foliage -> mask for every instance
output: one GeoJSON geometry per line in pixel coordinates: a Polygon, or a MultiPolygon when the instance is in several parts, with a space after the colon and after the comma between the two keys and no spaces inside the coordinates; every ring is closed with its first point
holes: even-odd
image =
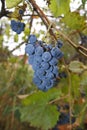
{"type": "Polygon", "coordinates": [[[24,98],[22,102],[23,106],[20,110],[21,114],[21,120],[23,121],[27,121],[31,123],[31,125],[36,127],[43,128],[43,130],[48,130],[48,129],[53,127],[56,123],[54,122],[57,122],[59,114],[57,110],[57,107],[55,105],[51,105],[50,103],[52,99],[53,101],[56,97],[57,98],[59,99],[61,94],[60,89],[58,92],[56,88],[50,90],[46,93],[39,91],[40,92],[36,92],[33,94],[29,96],[25,99],[24,98]],[[28,110],[28,114],[27,112],[28,110]]]}
{"type": "Polygon", "coordinates": [[[73,11],[71,11],[70,4],[71,0],[45,0],[48,4],[41,8],[38,2],[39,1],[29,0],[24,1],[20,0],[1,0],[2,5],[0,15],[0,100],[1,98],[0,105],[0,129],[7,130],[13,130],[17,129],[21,130],[28,129],[33,130],[40,129],[45,130],[52,129],[55,125],[59,129],[68,129],[63,125],[55,124],[60,121],[61,113],[65,114],[69,113],[70,117],[75,117],[75,122],[72,124],[70,119],[70,123],[64,125],[69,125],[69,127],[76,129],[78,125],[83,127],[85,129],[84,123],[86,123],[87,117],[86,112],[87,114],[87,33],[86,12],[85,5],[87,0],[82,0],[80,5],[73,11]],[[38,39],[46,40],[47,44],[52,43],[54,47],[58,41],[54,42],[57,38],[57,40],[61,39],[63,42],[63,46],[61,50],[64,54],[64,58],[60,59],[58,63],[59,71],[58,83],[52,88],[46,92],[43,92],[37,89],[37,88],[32,81],[32,79],[34,72],[32,69],[31,65],[28,64],[28,57],[26,54],[20,55],[14,55],[17,49],[25,49],[22,45],[26,45],[28,41],[28,36],[31,34],[36,35],[38,39]],[[11,20],[15,20],[18,23],[24,23],[25,25],[24,31],[18,35],[16,32],[13,32],[10,26],[11,24],[11,20]],[[79,13],[83,10],[84,12],[83,14],[79,13]],[[33,25],[34,21],[36,21],[36,25],[33,25]],[[68,105],[69,109],[64,107],[68,105]],[[14,48],[12,49],[12,45],[14,48]]]}
{"type": "Polygon", "coordinates": [[[13,0],[8,1],[10,0],[6,0],[6,4],[7,8],[12,8],[16,6],[21,2],[23,1],[21,0],[15,0],[17,1],[13,0]]]}
{"type": "Polygon", "coordinates": [[[51,11],[52,11],[55,17],[57,17],[62,14],[65,14],[69,12],[69,4],[70,0],[66,0],[66,3],[65,0],[60,1],[62,0],[51,0],[50,2],[50,6],[49,6],[51,11]]]}

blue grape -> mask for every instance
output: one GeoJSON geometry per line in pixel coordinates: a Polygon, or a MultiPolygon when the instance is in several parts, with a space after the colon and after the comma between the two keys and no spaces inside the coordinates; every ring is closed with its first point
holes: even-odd
{"type": "Polygon", "coordinates": [[[46,74],[46,78],[47,77],[50,79],[54,79],[54,74],[51,72],[50,72],[46,74]]]}
{"type": "Polygon", "coordinates": [[[65,113],[61,113],[59,117],[58,125],[59,123],[59,125],[68,124],[70,121],[70,115],[65,113]]]}
{"type": "Polygon", "coordinates": [[[39,47],[36,47],[35,51],[35,55],[37,55],[41,56],[42,55],[44,51],[42,47],[41,46],[37,46],[39,47]]]}
{"type": "Polygon", "coordinates": [[[31,44],[27,44],[25,48],[25,53],[30,54],[28,55],[32,55],[35,51],[35,49],[33,45],[31,44]]]}
{"type": "Polygon", "coordinates": [[[19,11],[20,16],[21,14],[22,16],[24,12],[21,8],[19,11]]]}
{"type": "Polygon", "coordinates": [[[23,31],[24,31],[25,24],[20,22],[18,22],[17,30],[16,33],[19,34],[23,31]]]}
{"type": "Polygon", "coordinates": [[[63,46],[63,42],[60,40],[58,40],[56,44],[57,47],[60,48],[63,46]]]}
{"type": "Polygon", "coordinates": [[[29,35],[28,39],[28,43],[32,44],[36,44],[35,43],[37,40],[36,36],[34,35],[29,35]]]}
{"type": "Polygon", "coordinates": [[[18,34],[19,34],[23,31],[24,31],[25,24],[19,21],[11,20],[11,26],[12,30],[18,34]]]}
{"type": "Polygon", "coordinates": [[[28,58],[29,65],[30,63],[32,65],[34,61],[34,55],[30,55],[28,58]]]}
{"type": "Polygon", "coordinates": [[[43,68],[40,68],[36,70],[37,75],[40,76],[44,76],[45,74],[45,72],[43,68]]]}
{"type": "Polygon", "coordinates": [[[62,58],[64,54],[61,52],[57,57],[58,60],[62,58]]]}
{"type": "Polygon", "coordinates": [[[47,79],[43,80],[43,82],[45,85],[46,86],[50,86],[51,84],[51,80],[49,78],[45,78],[47,79]]]}
{"type": "Polygon", "coordinates": [[[41,65],[44,70],[47,70],[49,68],[49,64],[46,62],[42,62],[41,65]]]}
{"type": "Polygon", "coordinates": [[[53,71],[53,66],[50,66],[49,69],[46,70],[47,73],[49,73],[53,71]]]}
{"type": "Polygon", "coordinates": [[[55,75],[57,78],[59,73],[58,71],[59,71],[57,66],[54,66],[53,69],[53,71],[52,71],[55,75]]]}
{"type": "Polygon", "coordinates": [[[34,75],[33,79],[34,85],[35,83],[38,87],[42,82],[37,75],[34,75]]]}
{"type": "Polygon", "coordinates": [[[50,61],[50,63],[49,61],[50,65],[54,65],[52,66],[57,65],[58,61],[54,56],[50,61]]]}
{"type": "Polygon", "coordinates": [[[34,55],[34,61],[40,63],[41,65],[42,61],[42,57],[38,55],[34,55]]]}
{"type": "Polygon", "coordinates": [[[43,91],[47,91],[45,84],[42,82],[39,86],[38,84],[38,88],[43,91]]]}
{"type": "Polygon", "coordinates": [[[53,47],[51,51],[52,56],[54,56],[56,58],[61,58],[62,55],[63,57],[61,50],[57,47],[53,47]]]}
{"type": "Polygon", "coordinates": [[[17,30],[18,23],[14,20],[11,20],[11,26],[12,30],[16,32],[17,30]]]}
{"type": "Polygon", "coordinates": [[[44,47],[46,50],[51,50],[52,49],[52,45],[50,44],[45,44],[44,47]]]}
{"type": "Polygon", "coordinates": [[[34,71],[39,70],[41,67],[41,65],[37,62],[33,61],[32,67],[34,71]]]}
{"type": "Polygon", "coordinates": [[[51,60],[51,54],[48,52],[44,52],[42,56],[43,61],[47,62],[51,60]]]}
{"type": "Polygon", "coordinates": [[[46,82],[41,82],[43,83],[39,85],[38,88],[43,91],[46,91],[53,86],[49,85],[51,86],[48,86],[46,84],[46,82]]]}

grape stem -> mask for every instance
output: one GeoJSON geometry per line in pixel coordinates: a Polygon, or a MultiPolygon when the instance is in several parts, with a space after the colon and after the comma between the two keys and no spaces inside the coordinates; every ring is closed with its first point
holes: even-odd
{"type": "MultiPolygon", "coordinates": [[[[72,40],[67,37],[67,36],[54,26],[54,25],[53,23],[49,30],[50,35],[57,41],[57,38],[52,29],[53,28],[66,40],[67,40],[69,44],[75,48],[76,50],[77,51],[86,57],[87,57],[87,49],[86,48],[81,46],[77,46],[75,43],[71,41],[72,40]]],[[[38,15],[42,20],[46,26],[47,30],[49,27],[49,26],[51,23],[48,19],[47,17],[39,7],[34,0],[27,0],[25,1],[29,4],[30,3],[33,7],[35,11],[36,11],[38,15]]]]}
{"type": "Polygon", "coordinates": [[[63,100],[69,98],[69,93],[68,95],[61,97],[59,97],[49,102],[48,104],[52,104],[61,100],[63,100]]]}
{"type": "Polygon", "coordinates": [[[0,18],[3,18],[1,17],[6,16],[10,13],[12,12],[9,12],[9,11],[5,9],[5,0],[1,0],[2,5],[0,14],[0,18]]]}
{"type": "Polygon", "coordinates": [[[27,41],[24,41],[22,42],[17,46],[10,51],[11,54],[13,52],[26,42],[27,44],[27,41]]]}

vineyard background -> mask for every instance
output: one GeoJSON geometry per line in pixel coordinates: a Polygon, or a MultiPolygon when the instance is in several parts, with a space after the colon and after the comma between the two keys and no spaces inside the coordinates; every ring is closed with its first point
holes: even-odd
{"type": "Polygon", "coordinates": [[[87,130],[87,10],[86,8],[87,4],[87,0],[81,0],[80,3],[78,1],[78,8],[76,8],[72,11],[69,4],[74,1],[66,0],[50,0],[43,0],[45,3],[45,5],[40,7],[39,2],[32,0],[25,0],[27,1],[19,0],[1,0],[0,23],[0,130],[54,130],[53,128],[56,126],[55,130],[87,130]],[[28,55],[25,54],[25,48],[28,38],[29,34],[36,34],[37,38],[49,44],[51,43],[56,44],[55,39],[61,39],[63,42],[63,46],[61,49],[64,54],[64,58],[59,61],[59,71],[60,73],[64,72],[66,75],[59,79],[59,83],[57,85],[46,92],[40,91],[32,81],[33,77],[33,71],[31,65],[28,64],[28,55]],[[21,21],[25,23],[25,28],[23,32],[19,35],[12,31],[10,24],[12,19],[16,20],[21,21]],[[61,125],[57,123],[60,121],[60,117],[61,113],[65,114],[65,115],[69,114],[69,122],[61,124],[61,125]],[[18,13],[20,9],[24,10],[24,13],[21,17],[18,13]],[[19,53],[21,49],[22,54],[19,53]],[[16,50],[19,49],[19,51],[16,50]],[[71,120],[74,119],[74,121],[71,120]]]}

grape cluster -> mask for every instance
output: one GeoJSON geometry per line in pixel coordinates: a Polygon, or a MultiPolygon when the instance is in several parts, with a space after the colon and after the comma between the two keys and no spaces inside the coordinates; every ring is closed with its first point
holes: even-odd
{"type": "Polygon", "coordinates": [[[28,38],[28,43],[25,48],[25,54],[26,52],[29,56],[29,64],[31,64],[34,71],[34,74],[33,81],[40,90],[45,91],[46,91],[52,87],[56,84],[59,73],[59,70],[57,64],[58,66],[58,61],[61,57],[62,59],[63,54],[59,48],[58,46],[58,42],[57,45],[55,47],[51,44],[47,44],[41,41],[37,40],[36,36],[34,35],[30,35],[28,38]]]}
{"type": "Polygon", "coordinates": [[[11,26],[12,30],[18,34],[20,34],[23,30],[24,32],[25,24],[19,21],[11,20],[11,26]]]}
{"type": "MultiPolygon", "coordinates": [[[[70,113],[69,112],[69,108],[70,110],[69,104],[62,104],[64,105],[59,106],[61,105],[58,105],[58,110],[60,113],[57,123],[54,128],[51,129],[54,130],[59,130],[59,128],[58,127],[63,125],[68,124],[70,123],[70,119],[71,120],[71,124],[75,123],[76,119],[75,117],[71,117],[70,113]]],[[[77,129],[76,128],[76,130],[77,130],[77,129]]]]}

